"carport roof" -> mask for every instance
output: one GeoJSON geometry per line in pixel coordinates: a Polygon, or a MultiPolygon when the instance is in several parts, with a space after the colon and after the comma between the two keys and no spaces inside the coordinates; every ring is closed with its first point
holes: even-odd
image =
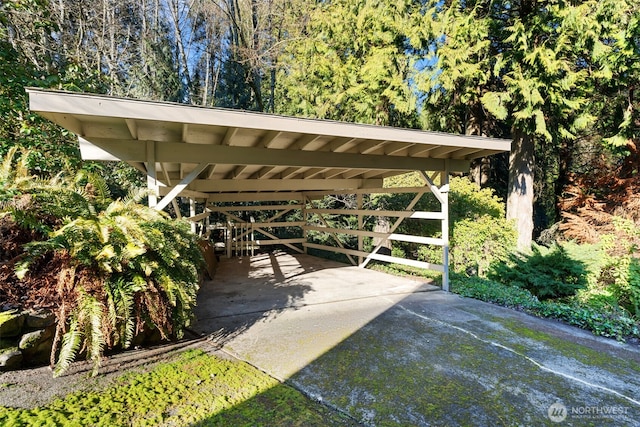
{"type": "Polygon", "coordinates": [[[346,189],[367,187],[383,178],[411,171],[467,171],[470,160],[510,150],[511,141],[505,140],[321,120],[286,117],[252,112],[138,100],[82,93],[28,89],[31,110],[36,112],[78,135],[83,159],[88,160],[123,160],[145,171],[150,160],[155,161],[158,180],[169,189],[191,174],[192,178],[180,194],[195,197],[205,197],[215,193],[346,189]]]}

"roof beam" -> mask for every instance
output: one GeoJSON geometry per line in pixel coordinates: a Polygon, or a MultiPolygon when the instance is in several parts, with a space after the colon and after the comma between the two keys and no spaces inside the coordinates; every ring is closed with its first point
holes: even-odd
{"type": "Polygon", "coordinates": [[[43,114],[43,116],[65,128],[73,132],[79,136],[84,136],[85,134],[82,121],[73,115],[50,113],[46,114],[43,114]]]}
{"type": "MultiPolygon", "coordinates": [[[[331,170],[329,169],[324,171],[324,177],[328,179],[334,178],[339,176],[350,170],[348,169],[337,169],[331,170]]],[[[363,170],[357,170],[353,171],[352,176],[356,176],[364,172],[363,170]]]]}
{"type": "Polygon", "coordinates": [[[305,134],[297,139],[288,147],[286,148],[296,150],[301,150],[305,148],[305,147],[313,142],[318,139],[321,135],[305,134]]]}
{"type": "Polygon", "coordinates": [[[384,140],[380,141],[381,140],[374,140],[372,141],[364,141],[366,142],[360,144],[356,147],[356,151],[362,154],[367,154],[372,152],[376,150],[386,144],[388,141],[384,140]]]}
{"type": "Polygon", "coordinates": [[[459,147],[442,146],[430,151],[429,154],[432,157],[437,158],[448,157],[451,153],[455,152],[461,148],[459,147]]]}
{"type": "Polygon", "coordinates": [[[331,151],[337,152],[341,152],[346,151],[350,147],[352,143],[355,143],[360,140],[357,138],[340,138],[339,140],[333,141],[331,143],[331,151]]]}
{"type": "Polygon", "coordinates": [[[217,165],[218,164],[211,164],[210,163],[208,172],[207,174],[209,179],[211,179],[213,176],[215,172],[217,165]]]}
{"type": "Polygon", "coordinates": [[[136,120],[129,119],[125,119],[125,122],[129,131],[131,135],[132,139],[138,139],[138,132],[137,125],[135,121],[136,120]]]}
{"type": "Polygon", "coordinates": [[[232,170],[226,174],[224,178],[227,179],[234,179],[240,176],[243,171],[249,166],[247,165],[240,165],[238,166],[237,166],[232,170]]]}
{"type": "Polygon", "coordinates": [[[253,173],[250,177],[250,179],[260,179],[265,178],[267,174],[273,170],[277,166],[266,166],[264,167],[263,167],[259,170],[253,173]]]}
{"type": "MultiPolygon", "coordinates": [[[[81,156],[83,160],[108,161],[119,161],[120,159],[116,156],[109,152],[103,149],[80,136],[78,136],[79,146],[81,156]]],[[[142,171],[146,174],[146,168],[142,171]]],[[[140,163],[140,160],[136,161],[140,163]]]]}
{"type": "MultiPolygon", "coordinates": [[[[313,167],[322,167],[343,169],[416,170],[445,170],[445,159],[423,158],[414,158],[398,156],[368,155],[353,153],[318,152],[299,150],[295,151],[252,147],[232,147],[213,145],[188,144],[171,142],[158,142],[156,146],[156,161],[161,162],[186,163],[209,163],[243,165],[255,165],[313,167]]],[[[128,141],[93,138],[91,142],[124,161],[145,161],[145,146],[137,141],[128,141]]],[[[469,160],[449,159],[450,170],[464,172],[469,168],[469,160]]]]}
{"type": "Polygon", "coordinates": [[[287,179],[291,178],[300,172],[300,168],[298,167],[289,167],[278,174],[281,179],[287,179]]]}
{"type": "Polygon", "coordinates": [[[361,188],[364,186],[382,186],[382,180],[378,179],[371,180],[355,179],[294,179],[282,180],[280,179],[272,180],[241,179],[239,180],[194,180],[188,188],[201,193],[214,192],[251,191],[265,191],[269,192],[278,191],[302,191],[361,188]]]}
{"type": "Polygon", "coordinates": [[[207,200],[209,203],[222,202],[235,202],[268,201],[288,201],[292,200],[303,201],[303,192],[244,192],[240,193],[232,192],[227,193],[222,193],[210,194],[207,200]]]}
{"type": "Polygon", "coordinates": [[[256,147],[260,147],[261,146],[264,148],[268,148],[271,144],[277,137],[281,135],[282,132],[276,131],[268,131],[263,137],[256,146],[256,147]]]}
{"type": "Polygon", "coordinates": [[[232,127],[228,128],[220,144],[223,145],[227,146],[231,145],[231,141],[233,137],[234,137],[238,130],[238,128],[236,127],[232,127]]]}
{"type": "Polygon", "coordinates": [[[327,168],[310,168],[302,173],[301,176],[303,178],[311,178],[316,177],[320,175],[327,170],[329,169],[327,168]]]}

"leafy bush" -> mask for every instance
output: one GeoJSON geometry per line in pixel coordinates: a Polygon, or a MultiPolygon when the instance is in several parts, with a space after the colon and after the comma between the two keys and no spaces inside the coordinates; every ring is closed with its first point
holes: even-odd
{"type": "Polygon", "coordinates": [[[565,321],[569,324],[585,329],[590,330],[596,335],[614,338],[623,341],[629,337],[640,337],[640,325],[633,319],[623,312],[619,312],[604,310],[592,307],[554,301],[543,301],[528,310],[540,316],[554,318],[565,321]]]}
{"type": "Polygon", "coordinates": [[[460,295],[477,299],[528,312],[538,316],[558,319],[575,326],[592,331],[596,335],[615,338],[621,341],[633,337],[640,338],[640,324],[625,313],[620,311],[580,305],[578,301],[569,298],[566,302],[552,301],[541,301],[529,291],[516,286],[512,286],[479,277],[453,273],[451,277],[451,290],[460,295]]]}
{"type": "Polygon", "coordinates": [[[526,289],[541,300],[554,298],[573,296],[578,290],[587,287],[587,276],[588,272],[583,262],[571,258],[563,247],[558,245],[548,248],[533,244],[531,254],[518,253],[510,254],[508,262],[494,264],[488,274],[490,279],[526,289]]]}
{"type": "Polygon", "coordinates": [[[637,246],[640,239],[640,230],[632,220],[613,216],[612,221],[615,233],[602,235],[602,243],[605,253],[601,274],[599,278],[602,283],[615,298],[618,304],[634,316],[640,319],[640,253],[637,246]]]}
{"type": "Polygon", "coordinates": [[[487,215],[483,215],[474,219],[465,219],[455,223],[451,240],[451,261],[450,265],[455,272],[472,272],[482,277],[486,274],[492,264],[506,261],[516,246],[517,242],[517,234],[514,225],[501,218],[494,218],[487,215]]]}
{"type": "MultiPolygon", "coordinates": [[[[7,234],[8,238],[22,235],[20,231],[38,228],[38,240],[27,243],[20,241],[13,243],[23,248],[22,253],[7,260],[1,267],[0,297],[13,305],[33,304],[53,309],[58,320],[52,355],[52,364],[61,341],[55,374],[61,374],[80,352],[94,362],[94,373],[105,348],[128,348],[135,338],[154,330],[164,339],[179,338],[190,321],[200,280],[199,271],[203,264],[203,256],[188,224],[172,220],[165,214],[137,203],[144,193],[106,204],[105,184],[96,177],[82,173],[72,180],[55,178],[46,182],[35,180],[24,186],[13,186],[17,193],[2,205],[0,213],[4,226],[18,230],[7,234]],[[16,274],[11,275],[6,271],[13,266],[16,274]]],[[[3,243],[0,247],[13,247],[3,243]]]]}
{"type": "Polygon", "coordinates": [[[506,214],[504,202],[496,195],[493,189],[489,188],[480,188],[467,177],[453,177],[450,181],[449,204],[449,212],[452,225],[456,222],[463,219],[468,219],[472,220],[485,215],[495,219],[505,218],[506,214]]]}
{"type": "MultiPolygon", "coordinates": [[[[517,236],[514,224],[506,220],[504,203],[497,197],[492,189],[478,189],[476,184],[464,177],[454,177],[450,180],[449,203],[450,262],[454,271],[463,272],[469,271],[483,276],[492,263],[505,260],[508,253],[515,249],[517,236]]],[[[400,242],[393,242],[394,247],[400,247],[406,254],[415,254],[418,260],[436,263],[442,263],[442,248],[437,246],[415,244],[400,242]]],[[[437,221],[405,220],[398,229],[399,233],[436,237],[441,236],[441,224],[437,221]]],[[[413,196],[409,194],[387,194],[378,196],[375,202],[385,209],[404,209],[413,196]]],[[[417,174],[413,173],[390,179],[385,182],[389,186],[420,186],[425,185],[417,174]]],[[[417,205],[416,209],[428,211],[440,211],[440,203],[431,195],[425,195],[417,205]]]]}

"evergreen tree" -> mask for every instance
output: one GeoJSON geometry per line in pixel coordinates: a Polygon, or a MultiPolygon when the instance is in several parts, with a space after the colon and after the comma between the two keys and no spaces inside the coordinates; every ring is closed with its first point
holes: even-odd
{"type": "Polygon", "coordinates": [[[530,246],[533,228],[534,181],[536,166],[536,146],[547,156],[559,156],[561,146],[573,143],[597,119],[590,104],[597,94],[596,82],[613,77],[601,72],[602,58],[598,49],[611,44],[612,29],[623,31],[625,18],[614,15],[611,10],[629,10],[630,2],[618,0],[568,2],[557,0],[538,1],[524,0],[511,2],[454,0],[447,2],[432,2],[430,11],[425,12],[421,48],[429,60],[416,78],[420,90],[426,93],[425,107],[433,115],[442,115],[441,126],[449,127],[458,120],[458,130],[500,137],[500,124],[508,126],[513,142],[510,164],[507,217],[518,220],[519,247],[525,249],[530,246]]]}
{"type": "Polygon", "coordinates": [[[280,76],[278,111],[282,113],[355,122],[402,126],[415,126],[416,98],[408,81],[411,64],[407,51],[409,44],[405,31],[417,24],[421,9],[411,1],[338,0],[329,2],[319,2],[311,11],[300,38],[291,42],[281,61],[286,64],[280,76]]]}

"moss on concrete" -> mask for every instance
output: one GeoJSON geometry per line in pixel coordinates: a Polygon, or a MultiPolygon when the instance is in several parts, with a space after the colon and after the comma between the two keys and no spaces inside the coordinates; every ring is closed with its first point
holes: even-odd
{"type": "MultiPolygon", "coordinates": [[[[414,317],[412,321],[402,317],[402,334],[398,330],[378,327],[377,323],[389,325],[396,319],[376,319],[294,376],[291,380],[324,399],[328,403],[344,409],[355,418],[364,423],[379,426],[404,425],[555,425],[549,418],[547,412],[550,405],[561,399],[568,407],[583,405],[587,402],[604,402],[624,406],[629,403],[614,396],[604,396],[596,390],[544,370],[529,360],[503,348],[484,342],[453,328],[414,317]]],[[[387,317],[395,316],[393,309],[381,315],[387,317]]]]}
{"type": "Polygon", "coordinates": [[[281,383],[246,363],[221,358],[198,351],[189,351],[180,355],[175,361],[159,365],[148,373],[132,373],[121,376],[114,385],[104,391],[71,394],[44,407],[32,409],[16,409],[0,407],[0,425],[10,426],[17,425],[73,425],[118,426],[195,425],[208,426],[279,425],[332,426],[350,425],[349,420],[322,405],[307,398],[294,389],[281,383]]]}
{"type": "MultiPolygon", "coordinates": [[[[622,375],[627,374],[636,374],[640,373],[640,364],[633,360],[614,357],[608,352],[599,351],[594,349],[569,340],[559,338],[539,330],[530,329],[519,322],[510,319],[496,318],[491,319],[500,324],[517,336],[523,338],[541,343],[565,357],[574,359],[586,365],[599,367],[606,370],[622,375]]],[[[529,348],[524,344],[516,344],[511,346],[525,355],[529,348]]]]}

